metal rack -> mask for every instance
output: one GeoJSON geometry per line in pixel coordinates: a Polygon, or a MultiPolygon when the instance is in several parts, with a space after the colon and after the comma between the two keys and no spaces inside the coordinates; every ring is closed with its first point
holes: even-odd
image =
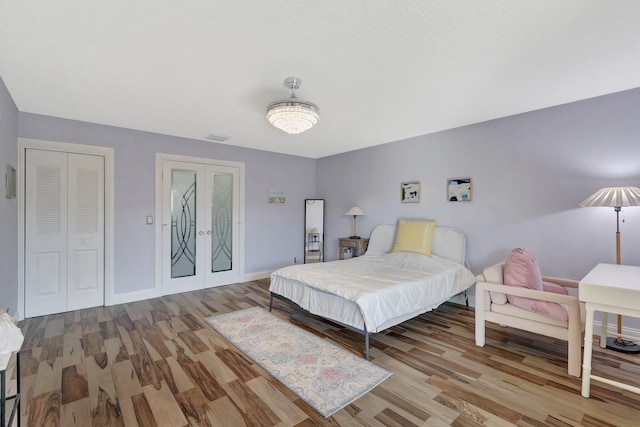
{"type": "Polygon", "coordinates": [[[16,394],[10,396],[6,396],[6,369],[0,370],[0,427],[11,426],[17,413],[17,425],[20,426],[20,412],[19,408],[20,398],[20,353],[19,350],[16,354],[16,394]],[[7,401],[9,401],[14,399],[14,403],[8,421],[5,414],[7,414],[6,407],[7,401]]]}

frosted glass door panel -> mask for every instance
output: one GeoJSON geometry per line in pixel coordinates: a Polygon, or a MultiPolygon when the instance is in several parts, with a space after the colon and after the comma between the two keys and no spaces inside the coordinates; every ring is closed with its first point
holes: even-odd
{"type": "Polygon", "coordinates": [[[216,165],[164,160],[163,164],[162,279],[163,294],[167,294],[188,291],[232,283],[240,281],[240,267],[241,263],[239,253],[240,241],[239,200],[240,174],[238,168],[216,165]]]}
{"type": "Polygon", "coordinates": [[[188,170],[173,169],[171,173],[171,278],[194,276],[196,272],[196,224],[197,218],[196,205],[197,175],[196,171],[188,170]]]}
{"type": "Polygon", "coordinates": [[[233,260],[233,175],[226,173],[217,173],[213,172],[211,176],[212,180],[211,209],[211,215],[212,219],[211,228],[211,269],[212,273],[232,270],[233,260]]]}

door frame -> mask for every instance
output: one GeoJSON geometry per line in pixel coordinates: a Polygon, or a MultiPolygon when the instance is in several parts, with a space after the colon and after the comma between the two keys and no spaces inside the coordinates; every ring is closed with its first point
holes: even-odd
{"type": "Polygon", "coordinates": [[[245,269],[245,189],[245,166],[243,162],[238,162],[172,154],[164,153],[156,153],[155,202],[155,257],[156,261],[155,278],[155,290],[157,295],[165,295],[163,287],[162,255],[163,243],[163,226],[162,222],[163,214],[163,161],[174,161],[206,165],[231,167],[239,169],[239,211],[238,215],[239,227],[238,226],[240,247],[238,258],[240,279],[244,281],[245,269]]]}
{"type": "Polygon", "coordinates": [[[104,306],[112,305],[113,294],[114,250],[113,244],[114,238],[114,148],[45,140],[18,138],[17,188],[16,195],[18,206],[18,311],[15,317],[19,320],[24,319],[25,307],[25,211],[25,197],[26,149],[35,149],[102,156],[104,160],[104,251],[104,306]]]}

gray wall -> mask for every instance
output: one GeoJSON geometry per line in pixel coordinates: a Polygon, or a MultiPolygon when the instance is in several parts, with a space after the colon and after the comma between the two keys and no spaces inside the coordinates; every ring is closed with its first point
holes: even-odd
{"type": "Polygon", "coordinates": [[[304,198],[315,197],[315,160],[228,145],[174,137],[26,113],[19,113],[19,137],[110,147],[114,147],[115,185],[114,203],[115,217],[114,245],[115,250],[114,292],[118,294],[150,289],[155,286],[155,237],[154,226],[145,225],[145,216],[155,214],[155,153],[159,152],[240,162],[245,163],[245,274],[262,273],[293,263],[293,256],[303,259],[304,198]],[[284,191],[288,194],[286,205],[267,205],[267,190],[284,191]]]}
{"type": "MultiPolygon", "coordinates": [[[[468,240],[467,257],[475,274],[491,264],[505,259],[513,247],[526,247],[536,255],[544,274],[579,279],[599,262],[615,263],[615,214],[612,208],[578,208],[579,203],[604,186],[640,186],[640,88],[619,93],[396,142],[320,159],[317,165],[319,196],[327,199],[327,258],[335,259],[337,255],[337,237],[350,235],[352,219],[343,215],[353,204],[358,204],[367,215],[358,219],[358,234],[367,236],[377,223],[394,223],[400,217],[435,218],[439,224],[457,226],[463,230],[468,240]],[[446,197],[446,179],[456,177],[472,177],[473,200],[469,202],[447,202],[446,197]],[[418,180],[422,183],[422,201],[416,204],[400,203],[400,182],[418,180]]],[[[640,207],[623,209],[621,217],[622,263],[640,265],[640,207]]]]}
{"type": "Polygon", "coordinates": [[[9,308],[11,314],[15,314],[17,309],[18,290],[17,286],[18,278],[18,236],[17,232],[18,220],[17,199],[5,199],[4,184],[4,177],[7,163],[16,169],[17,157],[18,111],[4,83],[0,77],[0,173],[2,185],[0,185],[1,192],[0,197],[0,307],[5,309],[9,308]]]}

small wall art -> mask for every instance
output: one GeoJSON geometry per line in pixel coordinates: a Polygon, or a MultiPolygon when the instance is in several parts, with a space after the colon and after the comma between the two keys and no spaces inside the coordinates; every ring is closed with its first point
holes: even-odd
{"type": "Polygon", "coordinates": [[[470,201],[472,200],[471,183],[471,178],[451,178],[447,180],[447,200],[451,202],[470,201]]]}
{"type": "Polygon", "coordinates": [[[401,182],[401,203],[415,203],[420,202],[420,181],[411,181],[409,182],[401,182]]]}
{"type": "Polygon", "coordinates": [[[268,204],[285,204],[286,200],[286,193],[281,191],[268,191],[268,204]]]}

